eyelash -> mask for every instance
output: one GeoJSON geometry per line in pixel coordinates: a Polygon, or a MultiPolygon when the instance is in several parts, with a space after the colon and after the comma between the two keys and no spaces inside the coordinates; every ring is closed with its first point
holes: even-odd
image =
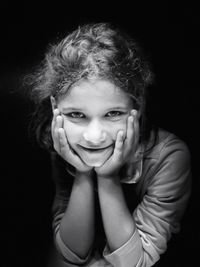
{"type": "Polygon", "coordinates": [[[110,114],[114,113],[116,115],[112,116],[106,116],[109,117],[115,117],[125,114],[123,112],[119,111],[111,111],[107,113],[107,114],[111,113],[110,114]]]}
{"type": "Polygon", "coordinates": [[[83,113],[79,112],[72,112],[65,115],[74,119],[82,119],[84,115],[83,113]]]}
{"type": "MultiPolygon", "coordinates": [[[[83,113],[79,112],[72,112],[64,115],[73,119],[84,119],[85,117],[85,115],[83,113]]],[[[125,114],[124,112],[118,111],[112,111],[108,112],[105,116],[105,117],[112,118],[118,117],[125,114]],[[107,115],[109,114],[112,116],[107,115]],[[114,112],[114,116],[113,114],[114,112]]]]}

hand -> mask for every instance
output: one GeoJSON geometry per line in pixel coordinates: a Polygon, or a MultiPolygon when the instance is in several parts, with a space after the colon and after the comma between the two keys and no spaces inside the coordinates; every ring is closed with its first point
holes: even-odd
{"type": "Polygon", "coordinates": [[[73,150],[70,146],[67,139],[64,128],[63,127],[63,118],[60,114],[59,110],[55,109],[53,112],[54,116],[53,117],[51,128],[52,136],[54,147],[54,148],[59,155],[66,161],[76,168],[76,171],[83,173],[90,172],[93,168],[94,167],[87,166],[81,159],[73,150]]]}
{"type": "Polygon", "coordinates": [[[112,155],[102,166],[94,168],[98,177],[107,178],[112,178],[117,176],[118,178],[120,168],[129,160],[130,156],[134,155],[137,149],[139,140],[139,124],[136,110],[131,110],[131,114],[128,118],[127,127],[127,131],[126,138],[124,138],[124,133],[121,129],[117,134],[114,151],[112,155]]]}

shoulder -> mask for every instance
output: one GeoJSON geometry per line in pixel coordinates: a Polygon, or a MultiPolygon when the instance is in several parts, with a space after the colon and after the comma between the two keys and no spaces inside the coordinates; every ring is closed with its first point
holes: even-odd
{"type": "Polygon", "coordinates": [[[143,173],[146,181],[146,187],[156,187],[160,189],[156,193],[160,192],[164,195],[167,191],[171,192],[175,190],[181,190],[183,193],[183,186],[185,191],[189,186],[191,179],[191,162],[190,152],[186,143],[174,134],[160,128],[158,131],[157,139],[153,147],[144,157],[143,173]]]}
{"type": "MultiPolygon", "coordinates": [[[[140,203],[134,213],[136,224],[141,233],[141,236],[148,240],[152,247],[157,249],[158,254],[165,251],[167,247],[167,242],[170,238],[172,233],[176,233],[180,228],[180,221],[186,209],[191,192],[190,154],[186,143],[174,134],[162,129],[158,129],[157,138],[155,139],[152,132],[152,137],[149,144],[151,149],[144,155],[142,176],[139,181],[137,189],[140,199],[140,203]]],[[[144,242],[145,246],[148,243],[144,242]]]]}
{"type": "Polygon", "coordinates": [[[177,158],[177,159],[181,157],[181,160],[183,160],[183,157],[188,160],[190,160],[190,153],[189,149],[187,145],[184,141],[174,134],[164,129],[160,128],[159,128],[156,134],[153,132],[151,133],[151,137],[146,147],[146,150],[145,157],[154,159],[158,161],[168,156],[177,158]],[[155,143],[152,145],[153,141],[155,143]]]}

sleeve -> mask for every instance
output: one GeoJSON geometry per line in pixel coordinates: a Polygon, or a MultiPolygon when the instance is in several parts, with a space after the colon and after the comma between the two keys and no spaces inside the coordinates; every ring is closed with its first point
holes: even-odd
{"type": "Polygon", "coordinates": [[[52,212],[53,218],[52,225],[54,237],[54,242],[61,259],[65,262],[65,266],[78,266],[83,264],[88,261],[89,255],[84,259],[81,258],[68,248],[64,243],[60,234],[60,223],[64,215],[67,208],[71,192],[73,181],[73,177],[68,172],[66,168],[66,164],[58,154],[52,152],[51,156],[52,174],[52,178],[55,184],[55,195],[52,208],[52,212]]]}
{"type": "Polygon", "coordinates": [[[64,162],[62,160],[55,152],[51,153],[51,158],[52,178],[53,179],[55,186],[55,195],[52,208],[53,221],[52,224],[54,235],[56,234],[59,228],[59,225],[67,207],[71,192],[72,183],[70,177],[65,168],[64,162]]]}
{"type": "Polygon", "coordinates": [[[153,266],[159,259],[161,254],[165,252],[167,248],[167,243],[170,239],[173,233],[177,233],[180,229],[180,221],[186,208],[191,191],[190,153],[186,145],[178,139],[173,139],[165,144],[161,149],[159,159],[155,159],[153,172],[151,169],[151,177],[148,177],[148,185],[144,196],[140,204],[136,208],[133,214],[133,217],[136,224],[136,228],[135,232],[128,242],[114,252],[110,253],[106,247],[104,251],[104,257],[112,264],[117,267],[146,267],[153,266]]]}

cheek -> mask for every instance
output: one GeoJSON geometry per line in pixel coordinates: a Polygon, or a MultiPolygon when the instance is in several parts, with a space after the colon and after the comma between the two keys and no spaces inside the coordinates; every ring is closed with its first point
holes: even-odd
{"type": "Polygon", "coordinates": [[[109,132],[112,139],[115,140],[116,140],[117,134],[119,131],[119,130],[123,130],[126,136],[127,126],[126,120],[122,120],[124,121],[117,122],[112,125],[113,126],[109,128],[109,132]]]}
{"type": "Polygon", "coordinates": [[[72,145],[76,143],[77,143],[78,140],[80,140],[81,133],[79,127],[75,124],[70,122],[65,119],[64,122],[64,129],[69,143],[72,145]]]}
{"type": "MultiPolygon", "coordinates": [[[[64,127],[67,138],[69,143],[73,146],[73,144],[75,145],[80,142],[81,142],[83,133],[83,129],[76,124],[72,123],[69,121],[65,119],[64,120],[64,127]]],[[[126,136],[127,126],[127,117],[126,119],[110,124],[103,126],[106,128],[104,128],[107,133],[107,141],[109,142],[111,140],[115,141],[119,130],[123,130],[126,136]]]]}

